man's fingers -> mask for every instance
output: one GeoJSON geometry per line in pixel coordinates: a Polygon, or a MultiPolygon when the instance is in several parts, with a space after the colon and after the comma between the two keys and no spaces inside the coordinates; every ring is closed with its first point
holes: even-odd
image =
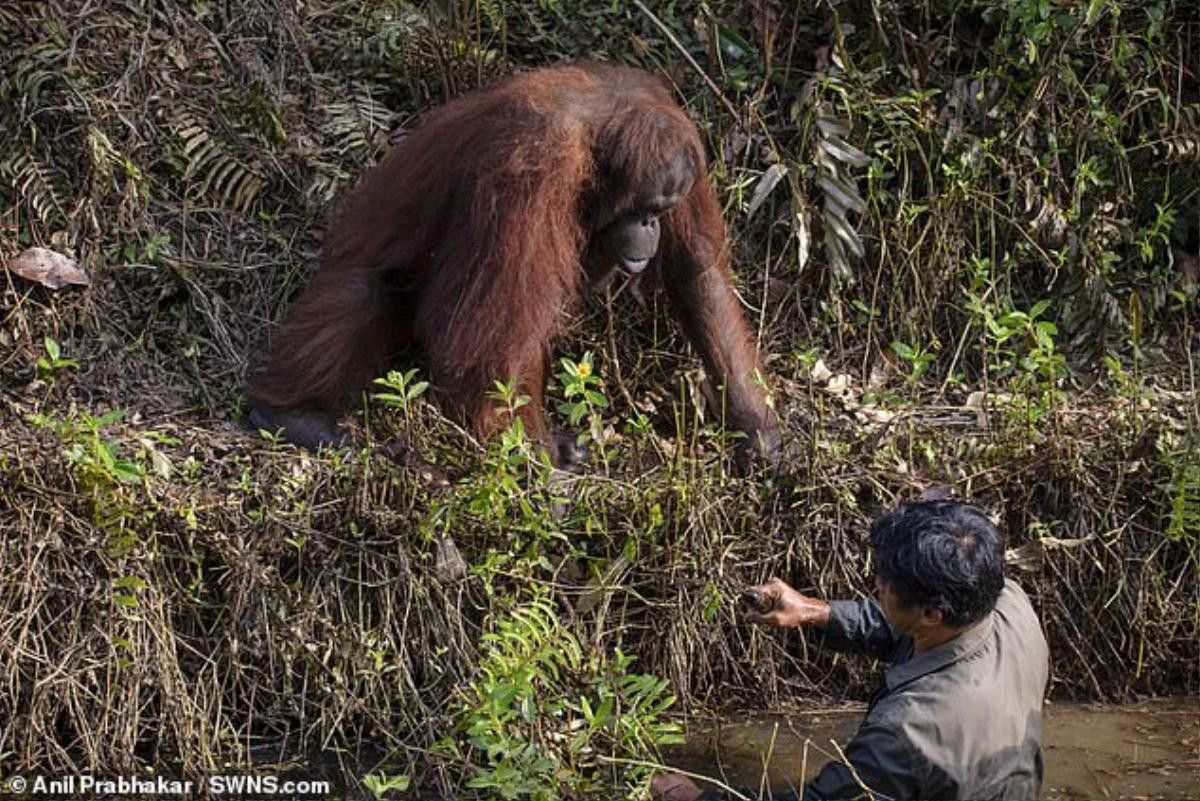
{"type": "Polygon", "coordinates": [[[752,591],[757,592],[770,599],[776,604],[790,592],[792,591],[790,586],[778,578],[772,576],[766,583],[753,587],[752,591]]]}
{"type": "Polygon", "coordinates": [[[752,588],[757,591],[777,597],[788,587],[783,581],[776,577],[772,577],[765,583],[752,588]]]}
{"type": "Polygon", "coordinates": [[[765,583],[744,590],[738,600],[738,610],[742,618],[748,622],[754,624],[780,627],[784,624],[780,615],[782,602],[788,589],[787,585],[777,578],[772,578],[765,583]]]}
{"type": "Polygon", "coordinates": [[[755,613],[747,613],[744,618],[747,622],[758,625],[777,627],[783,627],[783,621],[781,615],[776,610],[765,614],[755,613]]]}

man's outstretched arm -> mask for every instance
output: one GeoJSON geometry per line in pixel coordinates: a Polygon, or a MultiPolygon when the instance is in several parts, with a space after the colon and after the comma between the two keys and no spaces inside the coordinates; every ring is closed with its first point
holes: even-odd
{"type": "Polygon", "coordinates": [[[803,595],[778,578],[773,578],[767,583],[752,589],[762,598],[765,611],[750,611],[745,614],[747,622],[781,628],[812,627],[823,630],[828,645],[836,650],[862,652],[886,661],[891,661],[905,637],[891,628],[878,604],[873,600],[829,602],[803,595]]]}

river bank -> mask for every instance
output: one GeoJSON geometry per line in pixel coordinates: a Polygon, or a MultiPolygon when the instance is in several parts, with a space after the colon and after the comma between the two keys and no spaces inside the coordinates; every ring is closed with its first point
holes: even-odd
{"type": "MultiPolygon", "coordinates": [[[[1200,698],[1188,697],[1119,705],[1100,705],[1071,702],[1046,704],[1044,722],[1045,798],[1054,801],[1079,801],[1083,799],[1184,800],[1200,797],[1200,698]]],[[[784,791],[816,775],[825,762],[838,757],[838,749],[853,735],[863,711],[860,707],[697,724],[688,731],[688,744],[666,755],[668,762],[679,769],[716,778],[731,786],[784,791]]]]}

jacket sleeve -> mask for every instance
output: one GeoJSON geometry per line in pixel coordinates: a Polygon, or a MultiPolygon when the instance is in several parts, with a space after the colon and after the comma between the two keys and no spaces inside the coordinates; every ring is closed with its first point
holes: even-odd
{"type": "Polygon", "coordinates": [[[898,732],[889,727],[865,722],[843,753],[847,762],[837,761],[828,763],[815,778],[804,787],[803,801],[830,801],[834,799],[870,799],[874,801],[898,801],[917,798],[922,784],[920,776],[925,766],[925,760],[898,732]]]}
{"type": "Polygon", "coordinates": [[[836,650],[864,653],[889,662],[893,660],[899,649],[911,640],[907,636],[893,630],[887,622],[880,606],[873,600],[855,601],[830,601],[830,620],[824,630],[825,644],[836,650]]]}

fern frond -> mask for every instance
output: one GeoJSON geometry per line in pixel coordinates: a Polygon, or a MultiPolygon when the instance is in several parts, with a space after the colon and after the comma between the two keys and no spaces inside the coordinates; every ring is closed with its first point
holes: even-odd
{"type": "Polygon", "coordinates": [[[394,115],[389,108],[377,100],[368,87],[358,84],[347,100],[327,103],[322,107],[323,117],[315,124],[327,144],[311,162],[316,172],[305,193],[318,203],[325,203],[332,199],[348,181],[353,179],[354,173],[342,166],[349,163],[367,165],[373,161],[380,133],[390,128],[394,115]]]}
{"type": "Polygon", "coordinates": [[[1185,539],[1200,540],[1200,463],[1185,461],[1179,466],[1171,483],[1166,488],[1170,496],[1170,516],[1166,531],[1167,538],[1178,541],[1185,539]]]}
{"type": "Polygon", "coordinates": [[[26,204],[37,219],[44,223],[63,220],[67,218],[61,172],[54,165],[27,151],[19,153],[10,160],[0,163],[0,175],[7,179],[17,194],[18,202],[26,204]]]}
{"type": "Polygon", "coordinates": [[[504,12],[500,0],[479,0],[478,5],[479,11],[493,27],[499,29],[504,25],[505,21],[504,12]]]}
{"type": "Polygon", "coordinates": [[[27,108],[37,108],[41,103],[43,87],[63,78],[63,65],[68,56],[68,48],[53,37],[23,48],[16,61],[4,70],[4,74],[0,81],[0,96],[20,97],[23,105],[27,108]]]}
{"type": "Polygon", "coordinates": [[[849,174],[849,167],[862,167],[869,161],[868,157],[844,140],[849,131],[847,124],[830,116],[823,102],[818,102],[816,165],[818,186],[823,194],[824,241],[830,268],[839,280],[849,282],[853,277],[849,257],[863,258],[865,250],[855,226],[849,219],[849,213],[862,214],[866,205],[849,174]]]}
{"type": "Polygon", "coordinates": [[[265,177],[256,169],[235,156],[222,142],[188,114],[180,114],[176,121],[176,135],[181,143],[185,166],[183,178],[189,185],[189,191],[214,203],[245,212],[267,184],[265,177]]]}

